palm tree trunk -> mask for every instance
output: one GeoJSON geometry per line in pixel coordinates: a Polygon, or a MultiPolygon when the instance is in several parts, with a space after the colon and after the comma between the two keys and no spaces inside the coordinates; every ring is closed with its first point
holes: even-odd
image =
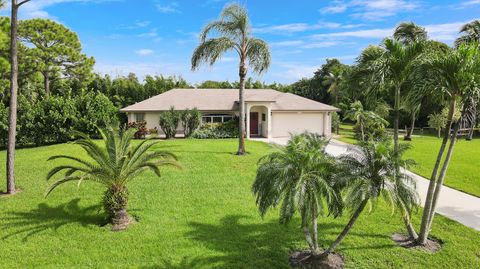
{"type": "Polygon", "coordinates": [[[244,155],[245,153],[245,140],[244,142],[245,136],[245,102],[244,98],[245,84],[245,79],[247,71],[247,68],[246,68],[244,59],[242,57],[239,69],[239,76],[240,80],[239,91],[239,114],[240,112],[239,119],[239,144],[238,148],[237,155],[244,155]]]}
{"type": "Polygon", "coordinates": [[[431,227],[436,209],[437,204],[441,189],[443,185],[448,167],[450,161],[452,156],[454,147],[457,140],[457,133],[459,129],[460,123],[460,119],[455,125],[453,133],[450,139],[450,143],[439,177],[436,185],[435,190],[432,201],[432,207],[430,211],[429,220],[429,222],[427,228],[427,237],[431,227]]]}
{"type": "Polygon", "coordinates": [[[413,140],[412,139],[411,137],[413,134],[415,124],[415,120],[416,116],[414,112],[412,112],[411,119],[411,125],[409,129],[408,128],[407,133],[404,139],[404,140],[409,141],[413,140]]]}
{"type": "Polygon", "coordinates": [[[438,128],[437,131],[437,137],[440,138],[441,136],[441,128],[438,128]]]}
{"type": "Polygon", "coordinates": [[[394,136],[393,134],[394,140],[394,151],[396,155],[398,151],[398,143],[399,121],[400,113],[399,109],[400,95],[400,88],[398,85],[395,89],[394,111],[394,136]]]}
{"type": "Polygon", "coordinates": [[[369,199],[366,199],[362,201],[360,205],[356,210],[348,223],[344,228],[337,238],[332,244],[324,253],[324,255],[327,255],[335,250],[338,245],[342,242],[346,235],[347,235],[362,212],[367,204],[368,200],[369,199]]]}
{"type": "Polygon", "coordinates": [[[7,194],[11,194],[15,193],[15,177],[14,172],[15,156],[16,134],[17,110],[18,77],[18,49],[17,45],[18,27],[18,6],[16,0],[12,0],[11,7],[11,20],[10,55],[11,70],[10,79],[10,91],[9,114],[8,136],[7,149],[7,162],[6,166],[7,172],[7,194]]]}
{"type": "Polygon", "coordinates": [[[451,98],[449,110],[447,119],[447,123],[442,143],[431,175],[423,212],[422,220],[418,242],[419,244],[424,245],[427,241],[429,231],[428,230],[428,225],[430,222],[430,213],[432,209],[434,192],[436,187],[438,170],[440,166],[449,137],[452,124],[453,114],[455,110],[455,101],[456,97],[454,94],[451,98]]]}
{"type": "Polygon", "coordinates": [[[314,245],[313,254],[315,255],[319,254],[318,237],[318,220],[317,222],[318,215],[315,208],[313,209],[312,210],[312,221],[313,239],[313,247],[314,245]]]}
{"type": "Polygon", "coordinates": [[[365,135],[364,132],[363,121],[360,121],[361,135],[362,140],[364,143],[365,139],[365,135]]]}
{"type": "Polygon", "coordinates": [[[129,192],[127,187],[123,185],[111,185],[105,193],[103,202],[105,210],[112,225],[113,225],[112,230],[115,231],[122,230],[126,229],[131,222],[131,219],[128,214],[127,209],[129,192]]]}
{"type": "Polygon", "coordinates": [[[310,248],[313,252],[315,248],[314,245],[313,241],[308,227],[306,218],[303,218],[302,216],[302,222],[303,232],[306,240],[310,248]]]}
{"type": "Polygon", "coordinates": [[[409,236],[412,240],[416,240],[418,239],[418,235],[415,230],[411,222],[410,215],[408,212],[405,212],[405,215],[403,216],[403,220],[406,226],[409,236]]]}

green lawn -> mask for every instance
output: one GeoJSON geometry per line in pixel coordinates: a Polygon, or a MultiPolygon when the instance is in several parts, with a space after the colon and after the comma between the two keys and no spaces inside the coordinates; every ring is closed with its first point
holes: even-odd
{"type": "MultiPolygon", "coordinates": [[[[102,227],[103,217],[99,204],[103,190],[93,183],[85,182],[78,190],[75,183],[62,186],[47,199],[42,196],[47,184],[44,179],[47,172],[55,164],[44,161],[51,155],[65,153],[80,156],[85,156],[76,146],[65,144],[38,148],[17,150],[17,181],[23,191],[14,197],[0,197],[0,254],[1,268],[234,268],[288,268],[289,250],[305,247],[298,217],[288,226],[279,226],[277,212],[270,212],[263,221],[259,216],[250,189],[255,173],[257,160],[271,149],[268,145],[258,142],[247,142],[247,150],[251,153],[243,158],[232,154],[236,148],[236,140],[174,140],[161,143],[161,147],[177,153],[185,168],[181,172],[170,168],[165,170],[161,179],[155,178],[153,174],[147,173],[130,185],[131,201],[130,210],[140,221],[124,232],[111,232],[107,226],[102,227]]],[[[397,247],[390,239],[391,234],[403,230],[402,221],[381,204],[373,213],[363,215],[338,250],[346,256],[347,268],[478,268],[480,264],[480,233],[443,217],[435,218],[432,235],[444,240],[444,248],[437,255],[397,247]]],[[[319,229],[323,246],[331,242],[346,222],[346,218],[334,219],[322,219],[319,229]]],[[[5,152],[0,152],[0,162],[5,163],[5,152]]],[[[5,174],[4,166],[0,167],[0,175],[5,174]]],[[[419,218],[419,213],[413,218],[417,225],[419,218]]]]}
{"type": "MultiPolygon", "coordinates": [[[[464,192],[475,195],[480,197],[480,175],[479,171],[480,163],[480,139],[476,138],[471,141],[466,141],[461,137],[455,146],[454,152],[447,172],[447,176],[445,182],[446,185],[464,192]]],[[[410,170],[426,178],[430,178],[433,168],[442,140],[434,136],[426,135],[414,135],[412,142],[403,141],[402,137],[400,138],[402,143],[411,143],[412,149],[407,152],[406,157],[414,159],[418,164],[410,170]]],[[[344,142],[354,144],[356,141],[353,136],[353,126],[348,124],[342,124],[340,130],[340,135],[337,139],[344,142]]]]}

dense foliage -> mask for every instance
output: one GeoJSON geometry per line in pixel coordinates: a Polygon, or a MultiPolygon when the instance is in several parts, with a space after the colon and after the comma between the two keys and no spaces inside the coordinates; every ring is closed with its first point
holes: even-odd
{"type": "Polygon", "coordinates": [[[205,123],[198,129],[194,132],[193,137],[199,139],[222,138],[234,138],[238,137],[239,132],[238,127],[238,120],[232,120],[222,123],[205,123]]]}
{"type": "Polygon", "coordinates": [[[159,124],[167,139],[174,138],[176,134],[178,125],[179,125],[181,112],[174,109],[176,108],[172,107],[167,111],[163,111],[165,112],[160,113],[160,117],[159,124]]]}
{"type": "Polygon", "coordinates": [[[197,130],[201,123],[201,118],[202,114],[201,113],[197,108],[192,108],[194,109],[187,109],[181,112],[180,117],[184,132],[184,137],[188,138],[189,137],[197,130]]]}

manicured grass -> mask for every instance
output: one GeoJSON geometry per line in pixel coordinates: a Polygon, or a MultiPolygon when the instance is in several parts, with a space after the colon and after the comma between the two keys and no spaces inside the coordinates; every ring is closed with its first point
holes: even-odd
{"type": "MultiPolygon", "coordinates": [[[[94,183],[84,182],[78,190],[75,183],[62,186],[46,199],[42,196],[47,184],[44,179],[47,171],[56,164],[45,160],[50,156],[61,153],[84,156],[77,146],[66,144],[38,148],[17,150],[17,181],[23,192],[11,197],[0,197],[0,259],[2,268],[190,268],[288,268],[288,256],[291,249],[306,248],[298,217],[288,226],[278,225],[278,211],[269,213],[263,221],[259,216],[250,188],[255,175],[256,163],[259,158],[273,149],[260,142],[247,142],[248,156],[239,157],[232,154],[236,148],[236,140],[176,140],[161,142],[160,146],[177,154],[184,167],[181,172],[170,168],[163,170],[163,176],[160,180],[150,172],[130,183],[130,212],[138,218],[139,222],[123,232],[111,232],[108,226],[100,226],[103,222],[103,213],[98,206],[104,189],[94,183]]],[[[362,215],[350,234],[338,250],[345,255],[348,268],[474,268],[480,266],[480,233],[440,216],[435,219],[432,235],[444,240],[444,247],[439,253],[431,254],[397,247],[390,239],[393,232],[403,231],[402,221],[381,203],[374,213],[362,215]]],[[[348,219],[344,217],[338,219],[322,218],[319,228],[322,246],[332,242],[348,219]]],[[[5,152],[0,152],[0,162],[5,163],[5,152]]],[[[418,227],[419,213],[413,217],[418,227]]],[[[0,175],[5,172],[2,165],[0,175]]]]}
{"type": "MultiPolygon", "coordinates": [[[[480,139],[476,138],[470,141],[460,138],[456,143],[451,161],[446,175],[445,184],[451,187],[480,197],[480,139]]],[[[418,164],[410,169],[414,172],[427,178],[430,178],[442,140],[433,136],[414,136],[412,141],[407,143],[411,143],[412,149],[406,153],[406,157],[415,160],[418,164]]]]}
{"type": "MultiPolygon", "coordinates": [[[[467,141],[460,137],[455,146],[454,151],[447,173],[445,184],[448,186],[480,197],[480,175],[479,171],[480,161],[480,139],[476,138],[471,141],[467,141]]],[[[430,178],[442,140],[436,136],[424,135],[414,135],[412,141],[403,141],[402,135],[400,138],[402,143],[410,143],[413,147],[406,153],[405,157],[415,160],[418,164],[411,168],[412,171],[428,179],[430,178]]],[[[354,144],[357,142],[354,137],[353,130],[353,126],[349,124],[342,124],[340,130],[340,135],[337,139],[344,142],[354,144]]]]}

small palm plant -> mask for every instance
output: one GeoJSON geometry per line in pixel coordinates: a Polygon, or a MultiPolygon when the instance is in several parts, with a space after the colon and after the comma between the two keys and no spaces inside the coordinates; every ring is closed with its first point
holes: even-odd
{"type": "Polygon", "coordinates": [[[406,146],[400,146],[397,152],[391,145],[390,139],[377,141],[361,142],[359,148],[340,157],[340,172],[338,175],[345,189],[344,200],[345,206],[349,207],[353,209],[353,213],[348,223],[337,238],[325,252],[324,255],[333,252],[349,232],[358,218],[367,206],[377,202],[382,198],[394,208],[398,206],[404,214],[411,211],[414,206],[418,204],[419,199],[413,179],[404,173],[399,172],[398,167],[405,167],[414,161],[408,160],[404,160],[400,157],[406,149],[406,146]]]}
{"type": "Polygon", "coordinates": [[[256,178],[252,188],[261,216],[265,215],[268,210],[280,205],[280,223],[285,224],[292,220],[295,212],[299,212],[301,216],[304,235],[311,251],[311,256],[319,255],[320,251],[318,242],[317,223],[318,217],[329,213],[335,216],[340,214],[342,208],[340,194],[335,184],[334,175],[338,172],[335,159],[325,153],[325,148],[328,143],[323,137],[309,133],[304,133],[299,135],[292,136],[286,147],[264,157],[260,160],[256,178]]]}
{"type": "Polygon", "coordinates": [[[64,159],[73,162],[72,164],[60,165],[52,169],[47,176],[47,181],[61,171],[65,171],[64,176],[54,182],[46,191],[46,197],[59,186],[67,182],[74,181],[78,181],[79,184],[84,181],[93,181],[104,185],[107,189],[103,198],[103,205],[108,217],[109,222],[113,224],[112,230],[120,230],[124,229],[132,222],[127,212],[127,208],[129,193],[126,184],[146,170],[150,170],[160,177],[160,172],[159,167],[164,166],[169,166],[180,167],[175,156],[171,153],[164,151],[155,150],[149,151],[159,141],[144,140],[135,146],[131,144],[135,131],[134,129],[129,129],[124,132],[120,132],[109,126],[107,129],[98,129],[104,141],[104,148],[86,135],[81,133],[76,133],[80,138],[72,143],[81,146],[91,159],[89,161],[75,156],[62,155],[52,156],[48,160],[64,159]]]}

